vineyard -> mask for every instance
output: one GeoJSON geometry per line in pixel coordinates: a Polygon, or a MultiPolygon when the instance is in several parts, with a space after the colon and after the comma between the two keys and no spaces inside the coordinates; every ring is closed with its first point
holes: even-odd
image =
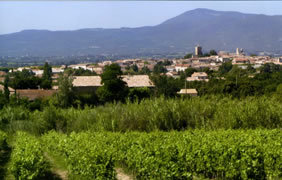
{"type": "MultiPolygon", "coordinates": [[[[116,179],[117,175],[116,169],[120,167],[137,179],[201,179],[205,178],[214,179],[270,179],[282,177],[282,131],[277,129],[271,130],[221,130],[213,131],[195,130],[179,132],[174,131],[170,132],[153,132],[149,133],[139,132],[115,133],[111,132],[91,132],[91,131],[76,133],[74,132],[68,135],[52,131],[38,137],[22,132],[16,134],[11,156],[11,162],[8,168],[15,179],[44,179],[51,170],[50,163],[47,156],[59,156],[64,161],[68,177],[75,177],[79,179],[116,179]]],[[[5,133],[1,133],[0,138],[5,140],[6,136],[5,133]]]]}
{"type": "Polygon", "coordinates": [[[20,180],[33,179],[72,180],[113,179],[122,180],[123,175],[130,179],[258,179],[282,179],[282,104],[273,97],[250,97],[240,100],[229,97],[211,96],[204,97],[169,99],[164,98],[148,99],[138,102],[112,103],[101,106],[78,109],[73,108],[63,109],[50,106],[41,111],[29,111],[23,107],[6,107],[0,110],[0,179],[7,180],[15,179],[20,180]]]}

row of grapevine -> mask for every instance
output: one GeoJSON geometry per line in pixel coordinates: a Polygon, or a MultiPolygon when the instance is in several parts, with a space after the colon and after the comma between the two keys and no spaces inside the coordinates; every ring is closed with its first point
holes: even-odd
{"type": "Polygon", "coordinates": [[[55,153],[64,157],[66,162],[68,166],[69,174],[76,175],[83,179],[115,179],[116,175],[114,168],[113,150],[113,146],[109,143],[103,140],[107,139],[106,134],[100,133],[96,136],[92,136],[88,133],[72,133],[68,136],[62,134],[60,135],[55,132],[50,132],[41,139],[46,148],[48,152],[55,153]]]}
{"type": "Polygon", "coordinates": [[[269,131],[261,130],[246,131],[238,130],[236,131],[213,131],[209,132],[199,131],[165,133],[161,132],[147,134],[137,133],[133,134],[131,133],[121,136],[121,141],[116,144],[124,147],[119,147],[122,156],[120,160],[127,165],[129,169],[135,171],[136,176],[141,179],[145,178],[154,179],[184,179],[196,177],[210,178],[247,179],[261,179],[282,176],[282,132],[278,130],[269,131]]]}
{"type": "Polygon", "coordinates": [[[137,179],[192,179],[193,177],[206,178],[241,179],[261,179],[277,177],[282,177],[282,134],[281,130],[245,130],[212,131],[194,130],[196,131],[174,132],[164,132],[142,133],[133,132],[127,133],[93,133],[89,132],[83,133],[73,133],[69,136],[51,132],[43,137],[44,143],[51,152],[59,151],[65,158],[70,168],[70,172],[76,174],[83,175],[84,179],[115,179],[114,165],[122,165],[133,172],[137,179]]]}
{"type": "Polygon", "coordinates": [[[44,152],[40,142],[37,138],[26,133],[22,132],[17,132],[15,139],[16,139],[14,145],[11,156],[11,167],[10,169],[12,173],[15,177],[17,179],[40,179],[46,176],[50,171],[50,166],[44,155],[44,152]]]}

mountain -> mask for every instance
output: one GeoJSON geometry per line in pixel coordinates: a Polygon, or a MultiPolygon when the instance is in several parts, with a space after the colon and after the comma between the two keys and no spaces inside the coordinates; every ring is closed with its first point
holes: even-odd
{"type": "Polygon", "coordinates": [[[206,9],[195,9],[184,13],[155,26],[132,28],[106,29],[101,28],[74,30],[76,31],[59,31],[37,30],[26,30],[15,33],[0,35],[0,55],[6,55],[15,56],[22,55],[45,56],[70,55],[83,55],[87,54],[98,55],[132,55],[136,54],[181,53],[193,52],[195,45],[200,44],[206,52],[211,49],[231,51],[234,52],[237,47],[245,49],[248,52],[253,52],[264,51],[282,54],[282,16],[271,16],[259,14],[246,14],[237,12],[217,11],[206,9]]]}

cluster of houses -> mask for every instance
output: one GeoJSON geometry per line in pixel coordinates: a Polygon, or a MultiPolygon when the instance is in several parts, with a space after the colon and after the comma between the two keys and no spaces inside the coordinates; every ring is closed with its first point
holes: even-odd
{"type": "MultiPolygon", "coordinates": [[[[246,56],[242,50],[237,49],[235,54],[221,51],[216,55],[206,57],[198,56],[202,49],[198,45],[195,49],[195,55],[193,57],[186,59],[172,59],[168,61],[172,62],[168,66],[164,66],[168,71],[162,75],[178,78],[181,71],[184,71],[188,68],[194,68],[199,69],[208,68],[212,70],[218,70],[219,66],[226,62],[230,62],[234,65],[237,65],[242,68],[247,68],[247,65],[252,65],[255,69],[266,63],[272,63],[282,65],[282,57],[276,58],[272,58],[268,56],[246,56]]],[[[122,60],[118,60],[114,62],[110,61],[105,61],[94,64],[87,63],[81,64],[77,64],[66,66],[64,65],[60,67],[52,67],[52,76],[53,82],[56,82],[59,74],[64,72],[67,68],[88,70],[97,74],[97,76],[73,76],[73,86],[76,91],[85,92],[95,91],[98,87],[102,86],[101,79],[99,75],[103,73],[104,67],[113,63],[117,63],[121,68],[121,70],[125,72],[129,67],[134,65],[140,70],[145,67],[151,71],[153,71],[155,65],[160,61],[166,62],[166,59],[124,59],[122,60]]],[[[128,87],[144,87],[153,88],[154,86],[148,75],[123,75],[122,79],[127,83],[128,87]]],[[[54,85],[53,89],[48,91],[39,89],[37,90],[17,90],[17,94],[21,97],[27,97],[31,100],[41,97],[49,96],[53,94],[57,91],[58,87],[54,85]]],[[[187,81],[209,81],[208,76],[205,72],[194,72],[191,76],[186,78],[187,81]]],[[[33,72],[36,76],[41,77],[43,74],[43,70],[36,67],[21,67],[13,70],[14,71],[22,71],[23,69],[27,69],[33,72]]],[[[194,89],[183,89],[177,94],[189,94],[193,96],[197,95],[197,91],[194,89]]],[[[6,73],[0,70],[0,82],[4,80],[6,73]]],[[[10,89],[11,95],[16,90],[10,89]]],[[[0,92],[4,87],[0,84],[0,92]]]]}

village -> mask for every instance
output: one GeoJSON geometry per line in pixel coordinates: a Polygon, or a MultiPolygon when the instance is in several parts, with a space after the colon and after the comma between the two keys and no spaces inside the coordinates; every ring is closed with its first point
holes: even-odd
{"type": "MultiPolygon", "coordinates": [[[[189,54],[190,57],[186,58],[172,59],[160,59],[156,60],[146,59],[125,59],[113,61],[103,61],[95,64],[89,63],[66,65],[52,67],[52,88],[47,90],[39,87],[36,89],[20,89],[14,90],[13,88],[9,87],[10,94],[14,94],[16,90],[19,97],[26,97],[30,100],[46,97],[53,95],[58,89],[57,81],[59,77],[59,74],[63,73],[68,69],[88,71],[94,73],[90,75],[85,75],[73,76],[73,87],[76,92],[91,92],[102,86],[100,74],[101,75],[104,71],[105,66],[115,63],[119,65],[124,75],[122,75],[122,80],[126,82],[129,88],[135,88],[142,87],[153,88],[154,84],[150,79],[148,74],[154,71],[154,67],[161,62],[163,65],[164,70],[159,74],[161,75],[176,78],[180,78],[180,73],[185,71],[188,67],[200,70],[193,73],[190,77],[186,77],[186,82],[197,81],[209,81],[208,74],[205,72],[201,72],[201,70],[207,69],[215,71],[224,63],[229,62],[245,70],[249,65],[256,69],[267,63],[271,63],[279,65],[282,65],[282,57],[258,56],[250,55],[252,56],[247,56],[242,49],[237,48],[235,53],[231,53],[223,51],[218,52],[213,55],[204,55],[200,46],[196,46],[194,54],[189,54]],[[136,72],[146,69],[147,71],[136,73],[132,70],[128,70],[133,67],[136,68],[136,72]]],[[[35,76],[42,77],[44,70],[37,67],[21,67],[14,69],[10,69],[10,72],[22,71],[25,69],[33,72],[35,76]]],[[[188,94],[192,96],[197,96],[197,89],[185,89],[187,88],[179,90],[178,94],[188,94]]],[[[0,82],[4,82],[5,77],[7,73],[3,71],[0,71],[0,82]]],[[[4,90],[4,86],[0,84],[0,90],[4,90]]]]}

